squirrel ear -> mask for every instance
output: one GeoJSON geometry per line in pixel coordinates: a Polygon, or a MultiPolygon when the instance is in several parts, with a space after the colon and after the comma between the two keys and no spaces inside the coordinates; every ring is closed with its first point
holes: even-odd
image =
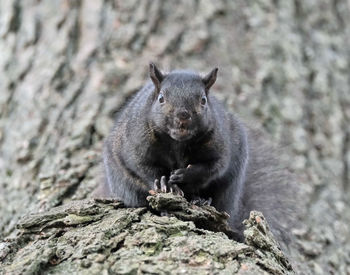
{"type": "Polygon", "coordinates": [[[150,71],[150,77],[155,86],[157,92],[161,91],[160,90],[160,85],[164,77],[162,73],[159,70],[154,63],[150,63],[149,65],[150,71]]]}
{"type": "Polygon", "coordinates": [[[202,80],[205,86],[206,90],[206,92],[208,92],[211,86],[215,83],[217,76],[218,68],[214,68],[210,73],[205,76],[202,80]]]}

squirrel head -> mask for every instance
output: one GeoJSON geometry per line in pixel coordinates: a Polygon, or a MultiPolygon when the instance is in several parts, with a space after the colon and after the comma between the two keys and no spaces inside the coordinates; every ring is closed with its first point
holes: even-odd
{"type": "Polygon", "coordinates": [[[150,65],[150,77],[154,85],[154,95],[150,117],[156,130],[166,134],[176,141],[186,141],[202,133],[205,133],[212,128],[212,117],[210,99],[208,96],[211,86],[215,83],[217,75],[218,68],[214,68],[211,72],[204,77],[202,77],[195,73],[188,71],[174,71],[164,75],[152,62],[150,65]]]}

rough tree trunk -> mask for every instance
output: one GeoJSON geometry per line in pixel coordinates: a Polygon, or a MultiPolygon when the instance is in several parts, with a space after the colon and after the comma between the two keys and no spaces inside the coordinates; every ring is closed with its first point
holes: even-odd
{"type": "MultiPolygon", "coordinates": [[[[17,272],[16,266],[31,265],[30,257],[26,258],[25,251],[35,251],[38,261],[26,271],[44,271],[60,272],[65,264],[68,269],[100,272],[104,267],[113,272],[138,272],[137,262],[144,254],[160,271],[162,265],[175,267],[180,258],[161,260],[151,257],[166,252],[168,248],[156,246],[166,237],[178,235],[177,242],[187,242],[182,232],[190,232],[207,250],[198,248],[193,262],[181,265],[176,272],[197,266],[208,266],[207,273],[218,270],[230,272],[249,269],[241,260],[245,257],[257,259],[269,251],[263,248],[252,251],[249,244],[234,248],[232,242],[220,233],[203,232],[192,223],[174,219],[160,218],[141,209],[127,210],[110,204],[86,200],[99,182],[101,145],[111,126],[113,115],[126,98],[141,86],[147,75],[147,63],[152,60],[165,69],[184,68],[207,71],[209,67],[219,66],[220,72],[214,91],[220,99],[225,100],[228,108],[238,113],[247,121],[264,127],[276,143],[283,144],[291,157],[291,169],[306,176],[299,183],[306,196],[306,215],[303,228],[295,232],[298,238],[291,252],[304,272],[314,274],[349,273],[350,244],[350,212],[349,207],[350,181],[350,3],[345,0],[307,0],[211,1],[207,0],[189,1],[112,1],[108,0],[70,1],[2,0],[0,4],[0,216],[0,256],[4,272],[17,272]],[[28,230],[25,219],[19,223],[20,218],[31,212],[36,213],[52,228],[52,234],[28,230]],[[111,233],[108,253],[115,256],[105,261],[107,245],[101,235],[84,236],[85,243],[73,244],[83,231],[78,231],[90,226],[98,226],[93,230],[111,233]],[[142,245],[143,249],[133,251],[127,234],[143,232],[141,238],[160,237],[142,245]],[[118,261],[128,256],[122,252],[125,247],[130,248],[130,270],[119,270],[118,261]],[[142,220],[147,214],[156,226],[150,226],[142,220]],[[161,235],[157,235],[158,230],[158,225],[166,231],[161,235]],[[71,257],[78,259],[75,265],[69,265],[71,257]],[[81,212],[72,201],[83,204],[81,212]],[[113,227],[110,223],[119,223],[119,227],[113,227]],[[53,217],[50,211],[61,214],[53,217]],[[64,244],[69,241],[71,251],[64,244]],[[216,258],[207,263],[209,257],[216,258]]],[[[280,269],[271,270],[254,262],[259,269],[279,273],[280,269]]],[[[155,271],[145,268],[144,273],[155,271]]]]}

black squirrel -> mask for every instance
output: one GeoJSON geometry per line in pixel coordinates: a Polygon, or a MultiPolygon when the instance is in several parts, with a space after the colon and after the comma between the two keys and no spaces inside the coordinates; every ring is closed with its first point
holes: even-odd
{"type": "Polygon", "coordinates": [[[291,200],[288,171],[279,169],[279,161],[273,157],[271,146],[267,145],[261,133],[246,126],[235,116],[225,110],[222,104],[211,94],[210,89],[216,80],[218,69],[214,69],[204,77],[190,71],[173,71],[169,73],[163,73],[151,62],[150,67],[150,81],[130,100],[123,106],[117,115],[114,128],[106,140],[103,155],[105,178],[103,189],[103,194],[123,200],[126,206],[135,207],[146,205],[146,198],[150,189],[166,192],[173,192],[185,196],[188,200],[205,204],[211,203],[217,210],[226,212],[230,215],[229,224],[238,234],[238,240],[243,240],[243,228],[242,221],[248,217],[251,210],[257,210],[263,212],[277,238],[284,243],[288,242],[287,226],[293,214],[293,203],[287,203],[291,200]]]}

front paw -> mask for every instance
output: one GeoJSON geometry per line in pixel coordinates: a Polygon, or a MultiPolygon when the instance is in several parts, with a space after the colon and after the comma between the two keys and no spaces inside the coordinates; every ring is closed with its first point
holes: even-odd
{"type": "Polygon", "coordinates": [[[172,184],[181,184],[185,182],[187,177],[186,177],[188,173],[186,168],[180,168],[182,169],[178,169],[172,172],[171,173],[169,181],[172,184]]]}
{"type": "Polygon", "coordinates": [[[161,192],[164,193],[172,193],[176,195],[184,196],[184,195],[183,191],[179,188],[177,184],[169,181],[167,181],[165,176],[162,176],[160,180],[156,179],[155,178],[154,185],[154,190],[159,193],[161,192]]]}

